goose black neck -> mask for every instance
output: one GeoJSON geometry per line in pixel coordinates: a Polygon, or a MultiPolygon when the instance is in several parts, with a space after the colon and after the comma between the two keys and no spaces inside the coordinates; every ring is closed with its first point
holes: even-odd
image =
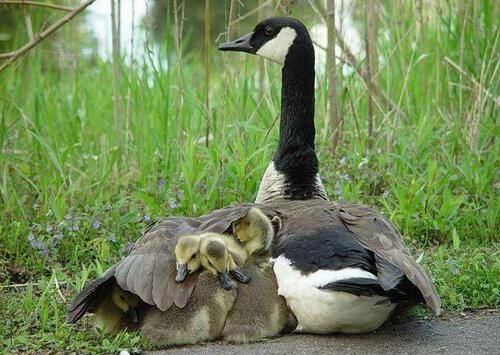
{"type": "Polygon", "coordinates": [[[282,72],[282,86],[280,132],[278,147],[274,157],[275,168],[287,177],[289,186],[299,194],[305,197],[314,191],[308,192],[304,190],[313,190],[318,169],[318,162],[315,150],[314,102],[315,104],[314,89],[315,72],[314,67],[314,50],[309,36],[306,32],[302,39],[297,38],[287,54],[282,72]]]}

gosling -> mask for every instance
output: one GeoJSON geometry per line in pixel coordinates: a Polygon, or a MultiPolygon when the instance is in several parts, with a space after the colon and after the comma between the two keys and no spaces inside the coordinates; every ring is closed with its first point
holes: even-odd
{"type": "MultiPolygon", "coordinates": [[[[252,206],[244,217],[232,223],[233,232],[236,237],[243,245],[248,255],[251,255],[261,250],[270,251],[273,240],[274,240],[275,232],[272,222],[260,209],[252,206]]],[[[280,219],[276,217],[279,223],[280,219]]]]}
{"type": "Polygon", "coordinates": [[[175,250],[177,274],[176,281],[180,283],[184,281],[188,275],[194,273],[203,265],[205,269],[218,276],[221,281],[221,285],[226,289],[233,288],[228,276],[229,271],[234,278],[240,282],[248,282],[249,278],[239,271],[238,267],[244,264],[248,256],[244,248],[232,236],[209,232],[206,233],[196,234],[182,236],[177,243],[175,250]],[[211,263],[217,266],[214,268],[211,263]]]}
{"type": "Polygon", "coordinates": [[[200,258],[199,256],[200,242],[204,235],[202,234],[191,234],[182,236],[178,241],[175,248],[176,266],[177,271],[176,278],[176,282],[180,283],[184,281],[188,275],[193,273],[198,270],[201,266],[200,258]]]}
{"type": "Polygon", "coordinates": [[[240,270],[247,260],[249,256],[261,250],[270,251],[275,232],[271,220],[257,208],[251,207],[245,216],[232,224],[234,236],[209,232],[184,236],[180,238],[176,246],[175,251],[177,272],[176,281],[183,282],[189,274],[195,273],[201,266],[218,276],[221,286],[226,289],[230,289],[234,286],[229,277],[230,273],[238,282],[248,283],[251,279],[240,270]]]}
{"type": "Polygon", "coordinates": [[[251,279],[239,269],[244,265],[248,257],[246,250],[232,236],[228,235],[212,233],[207,233],[201,242],[200,249],[200,258],[202,266],[211,273],[218,276],[220,284],[224,289],[229,290],[235,287],[229,276],[230,273],[238,282],[244,283],[248,283],[251,279]]]}
{"type": "Polygon", "coordinates": [[[108,333],[114,332],[126,328],[128,324],[136,324],[138,321],[137,314],[135,309],[139,303],[139,297],[127,291],[121,289],[117,284],[113,284],[111,292],[104,301],[100,303],[95,312],[94,319],[94,325],[99,328],[108,333]]]}

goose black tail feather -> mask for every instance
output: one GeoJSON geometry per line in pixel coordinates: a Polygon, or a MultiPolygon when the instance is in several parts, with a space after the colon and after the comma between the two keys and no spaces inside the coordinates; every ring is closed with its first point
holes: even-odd
{"type": "Polygon", "coordinates": [[[67,320],[68,323],[76,323],[80,319],[88,312],[94,311],[97,305],[96,303],[100,298],[101,293],[109,287],[115,280],[112,272],[107,272],[104,276],[93,281],[84,287],[84,289],[79,293],[68,307],[67,320]]]}
{"type": "Polygon", "coordinates": [[[357,296],[372,296],[376,295],[383,296],[394,302],[399,302],[408,299],[412,297],[402,290],[395,288],[387,291],[382,288],[378,280],[360,277],[358,278],[350,278],[329,283],[319,288],[334,291],[345,292],[353,294],[357,296]]]}

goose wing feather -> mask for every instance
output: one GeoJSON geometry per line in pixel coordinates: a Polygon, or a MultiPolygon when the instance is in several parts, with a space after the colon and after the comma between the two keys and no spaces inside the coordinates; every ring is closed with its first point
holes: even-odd
{"type": "Polygon", "coordinates": [[[76,297],[68,307],[67,320],[68,323],[76,323],[86,312],[93,312],[96,308],[98,299],[100,299],[99,295],[109,287],[114,280],[114,274],[115,268],[113,266],[104,273],[103,276],[88,283],[76,297]]]}
{"type": "Polygon", "coordinates": [[[419,289],[427,304],[436,315],[440,314],[440,299],[437,293],[433,282],[423,269],[415,260],[411,255],[400,234],[392,222],[365,206],[353,204],[344,204],[339,207],[339,215],[348,230],[352,232],[359,243],[366,248],[374,252],[376,257],[379,281],[384,289],[390,287],[395,283],[402,279],[402,273],[419,289]]]}
{"type": "MultiPolygon", "coordinates": [[[[145,302],[166,312],[173,304],[182,309],[188,302],[196,283],[197,273],[191,275],[181,284],[175,282],[175,275],[176,271],[174,250],[179,237],[186,234],[210,231],[220,233],[227,233],[234,222],[244,217],[248,211],[255,204],[242,204],[219,209],[197,218],[183,217],[166,218],[150,226],[143,234],[131,252],[116,268],[116,279],[119,286],[139,296],[145,302]]],[[[259,206],[270,218],[276,216],[275,210],[269,207],[259,206]]]]}

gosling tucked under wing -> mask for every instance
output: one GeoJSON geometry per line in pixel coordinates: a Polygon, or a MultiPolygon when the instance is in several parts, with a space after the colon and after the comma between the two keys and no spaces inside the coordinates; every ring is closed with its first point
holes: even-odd
{"type": "Polygon", "coordinates": [[[122,290],[118,285],[114,284],[112,287],[111,292],[104,301],[97,306],[95,311],[94,324],[107,332],[111,332],[125,328],[126,328],[130,325],[135,325],[138,321],[135,307],[136,308],[139,303],[139,298],[132,293],[122,290]]]}
{"type": "MultiPolygon", "coordinates": [[[[241,242],[248,255],[251,255],[261,250],[267,251],[271,250],[275,235],[275,227],[273,226],[273,222],[281,223],[281,220],[278,218],[271,220],[258,208],[252,207],[244,217],[233,223],[233,232],[235,237],[241,242]]],[[[281,225],[278,225],[276,229],[281,229],[281,225]]]]}
{"type": "Polygon", "coordinates": [[[318,171],[318,160],[315,152],[314,101],[314,50],[307,29],[301,22],[291,18],[279,17],[264,20],[255,27],[254,31],[234,41],[221,45],[220,50],[245,52],[258,55],[283,65],[280,131],[278,148],[262,179],[256,201],[277,207],[283,216],[283,228],[277,237],[278,245],[274,253],[274,271],[278,282],[279,290],[298,319],[298,330],[319,333],[341,332],[352,333],[368,332],[377,328],[388,318],[397,305],[402,306],[423,299],[437,315],[440,311],[440,301],[432,281],[410,255],[397,230],[388,220],[366,207],[359,205],[328,202],[318,171]]]}

